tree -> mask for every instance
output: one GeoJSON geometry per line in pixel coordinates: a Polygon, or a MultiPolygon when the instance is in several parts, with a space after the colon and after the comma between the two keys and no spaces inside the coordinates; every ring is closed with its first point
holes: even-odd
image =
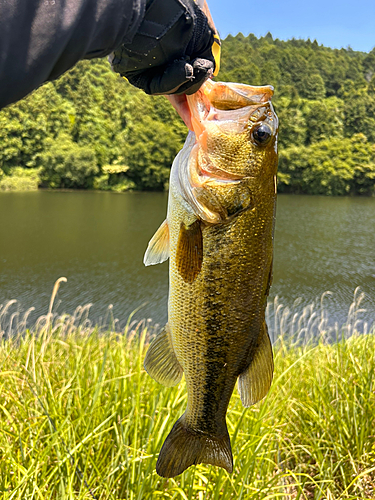
{"type": "Polygon", "coordinates": [[[171,165],[177,153],[182,146],[186,133],[185,127],[164,98],[151,99],[138,94],[129,105],[137,110],[129,119],[129,124],[126,132],[118,136],[118,141],[124,158],[124,162],[129,168],[126,175],[139,189],[164,190],[168,182],[171,165]]]}
{"type": "Polygon", "coordinates": [[[375,142],[375,96],[364,89],[359,89],[350,94],[345,96],[345,117],[344,119],[345,135],[349,137],[355,134],[361,133],[365,135],[370,141],[375,142]]]}
{"type": "Polygon", "coordinates": [[[301,97],[312,100],[324,99],[326,96],[326,92],[325,85],[323,79],[319,73],[308,73],[302,76],[301,82],[301,86],[300,93],[301,97]]]}
{"type": "MultiPolygon", "coordinates": [[[[6,186],[28,184],[17,180],[26,177],[36,179],[41,165],[43,172],[43,185],[49,187],[90,188],[122,191],[129,189],[164,189],[168,183],[170,167],[185,138],[187,129],[164,97],[149,97],[112,72],[107,60],[82,61],[56,81],[43,86],[25,99],[0,111],[0,172],[6,186]]],[[[280,120],[279,137],[280,159],[280,191],[343,194],[349,193],[374,194],[375,92],[375,48],[368,54],[354,51],[350,48],[337,50],[322,46],[315,41],[274,39],[271,34],[258,38],[252,34],[245,36],[241,34],[226,37],[222,46],[222,69],[216,80],[234,81],[257,85],[271,84],[276,88],[273,102],[280,120]]]]}
{"type": "Polygon", "coordinates": [[[70,103],[63,100],[56,92],[52,84],[47,84],[17,103],[4,109],[0,113],[0,167],[7,171],[13,167],[20,166],[31,168],[37,166],[37,157],[44,149],[44,143],[47,137],[55,137],[62,130],[67,130],[71,127],[69,116],[73,109],[70,103]]]}
{"type": "Polygon", "coordinates": [[[304,114],[301,109],[298,108],[299,100],[295,102],[291,101],[288,106],[288,100],[284,98],[279,101],[280,107],[277,105],[277,110],[279,121],[279,148],[285,148],[292,144],[296,146],[301,146],[305,144],[307,132],[307,126],[304,114]]]}
{"type": "Polygon", "coordinates": [[[366,56],[363,61],[364,75],[367,81],[370,81],[375,74],[375,46],[366,56]]]}
{"type": "Polygon", "coordinates": [[[303,147],[292,146],[280,152],[279,168],[282,175],[279,184],[280,191],[313,194],[338,195],[351,194],[375,194],[374,184],[375,174],[375,150],[374,145],[370,144],[362,133],[349,138],[338,138],[328,139],[303,147]]]}
{"type": "Polygon", "coordinates": [[[62,133],[54,140],[50,138],[46,140],[46,149],[40,156],[40,162],[42,169],[40,177],[42,182],[45,187],[56,188],[92,188],[95,175],[99,173],[97,162],[94,151],[89,146],[82,146],[74,142],[68,134],[62,133]]]}
{"type": "Polygon", "coordinates": [[[308,124],[306,136],[306,144],[308,144],[322,140],[338,137],[343,137],[344,133],[344,102],[340,99],[334,96],[318,101],[306,101],[305,104],[304,114],[308,124]]]}

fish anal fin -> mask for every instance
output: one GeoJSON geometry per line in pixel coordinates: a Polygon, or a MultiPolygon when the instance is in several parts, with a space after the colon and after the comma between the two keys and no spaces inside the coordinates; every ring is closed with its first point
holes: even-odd
{"type": "Polygon", "coordinates": [[[249,407],[265,397],[271,385],[273,376],[273,370],[274,366],[273,361],[272,346],[268,334],[266,322],[264,322],[259,338],[258,346],[254,355],[248,366],[244,372],[240,374],[238,381],[238,387],[242,403],[244,407],[249,407]]]}
{"type": "Polygon", "coordinates": [[[144,362],[145,369],[152,378],[164,386],[171,387],[178,384],[182,377],[183,370],[176,357],[172,344],[168,325],[166,325],[164,329],[159,333],[149,346],[144,362]]]}
{"type": "Polygon", "coordinates": [[[184,223],[181,223],[180,231],[177,244],[176,259],[176,263],[178,271],[181,276],[186,283],[193,283],[200,272],[203,260],[203,239],[201,225],[201,221],[197,220],[194,223],[187,227],[186,227],[184,223]]]}
{"type": "Polygon", "coordinates": [[[161,449],[156,466],[156,471],[160,476],[168,478],[174,477],[182,473],[189,467],[196,464],[203,463],[221,467],[231,473],[233,469],[233,461],[230,440],[228,432],[221,436],[216,436],[208,435],[185,426],[183,415],[174,425],[171,431],[167,437],[161,449]]]}
{"type": "Polygon", "coordinates": [[[151,239],[146,250],[143,262],[145,266],[153,265],[161,263],[165,261],[169,258],[169,231],[168,222],[169,221],[165,220],[158,229],[154,235],[151,239]]]}

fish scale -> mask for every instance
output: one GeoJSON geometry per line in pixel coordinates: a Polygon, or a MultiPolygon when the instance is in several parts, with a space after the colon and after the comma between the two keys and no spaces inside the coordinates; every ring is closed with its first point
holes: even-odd
{"type": "Polygon", "coordinates": [[[156,264],[170,257],[169,284],[168,324],[150,346],[145,359],[145,368],[154,379],[168,386],[177,384],[184,373],[187,390],[187,410],[175,424],[163,445],[157,463],[157,472],[163,477],[174,477],[190,466],[202,462],[223,467],[230,473],[233,469],[233,461],[226,421],[226,413],[237,379],[242,403],[247,407],[266,396],[272,380],[273,368],[272,350],[265,322],[265,308],[272,275],[273,236],[276,195],[275,180],[277,165],[277,141],[278,121],[271,104],[272,88],[207,82],[199,92],[188,98],[195,135],[190,134],[183,149],[177,156],[172,167],[167,218],[151,240],[145,255],[145,265],[156,264]]]}

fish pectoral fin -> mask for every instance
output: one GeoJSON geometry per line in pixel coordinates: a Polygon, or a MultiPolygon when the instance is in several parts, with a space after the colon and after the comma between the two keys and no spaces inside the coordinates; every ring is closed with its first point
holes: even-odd
{"type": "Polygon", "coordinates": [[[144,364],[144,368],[151,377],[159,383],[165,386],[170,387],[177,385],[181,381],[183,370],[177,359],[172,345],[168,323],[164,328],[151,343],[145,357],[144,364]]]}
{"type": "Polygon", "coordinates": [[[158,229],[154,235],[151,239],[146,250],[143,261],[145,266],[154,265],[161,263],[165,261],[169,258],[169,229],[168,222],[169,221],[165,220],[158,229]]]}
{"type": "Polygon", "coordinates": [[[203,433],[185,426],[184,414],[174,425],[163,445],[158,458],[156,466],[156,471],[160,476],[168,478],[174,477],[180,474],[192,465],[202,463],[210,464],[221,467],[231,473],[233,469],[233,461],[230,440],[228,432],[220,436],[203,434],[203,433]]]}
{"type": "Polygon", "coordinates": [[[259,336],[259,343],[254,356],[246,370],[240,374],[238,381],[238,387],[242,403],[244,407],[248,407],[254,404],[263,398],[267,394],[272,382],[274,365],[273,360],[272,348],[267,329],[266,323],[264,321],[262,331],[259,336]]]}
{"type": "Polygon", "coordinates": [[[176,263],[178,271],[183,279],[187,283],[193,283],[201,270],[203,259],[203,239],[201,225],[201,221],[197,220],[186,228],[185,223],[181,223],[179,236],[177,244],[176,259],[176,263]]]}

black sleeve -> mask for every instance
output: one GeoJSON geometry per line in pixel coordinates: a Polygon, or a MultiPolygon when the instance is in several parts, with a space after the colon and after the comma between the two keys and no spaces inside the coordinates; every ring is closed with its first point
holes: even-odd
{"type": "Polygon", "coordinates": [[[123,43],[129,43],[134,36],[143,18],[146,0],[0,0],[0,108],[20,99],[46,81],[55,79],[81,59],[106,56],[123,43]]]}

